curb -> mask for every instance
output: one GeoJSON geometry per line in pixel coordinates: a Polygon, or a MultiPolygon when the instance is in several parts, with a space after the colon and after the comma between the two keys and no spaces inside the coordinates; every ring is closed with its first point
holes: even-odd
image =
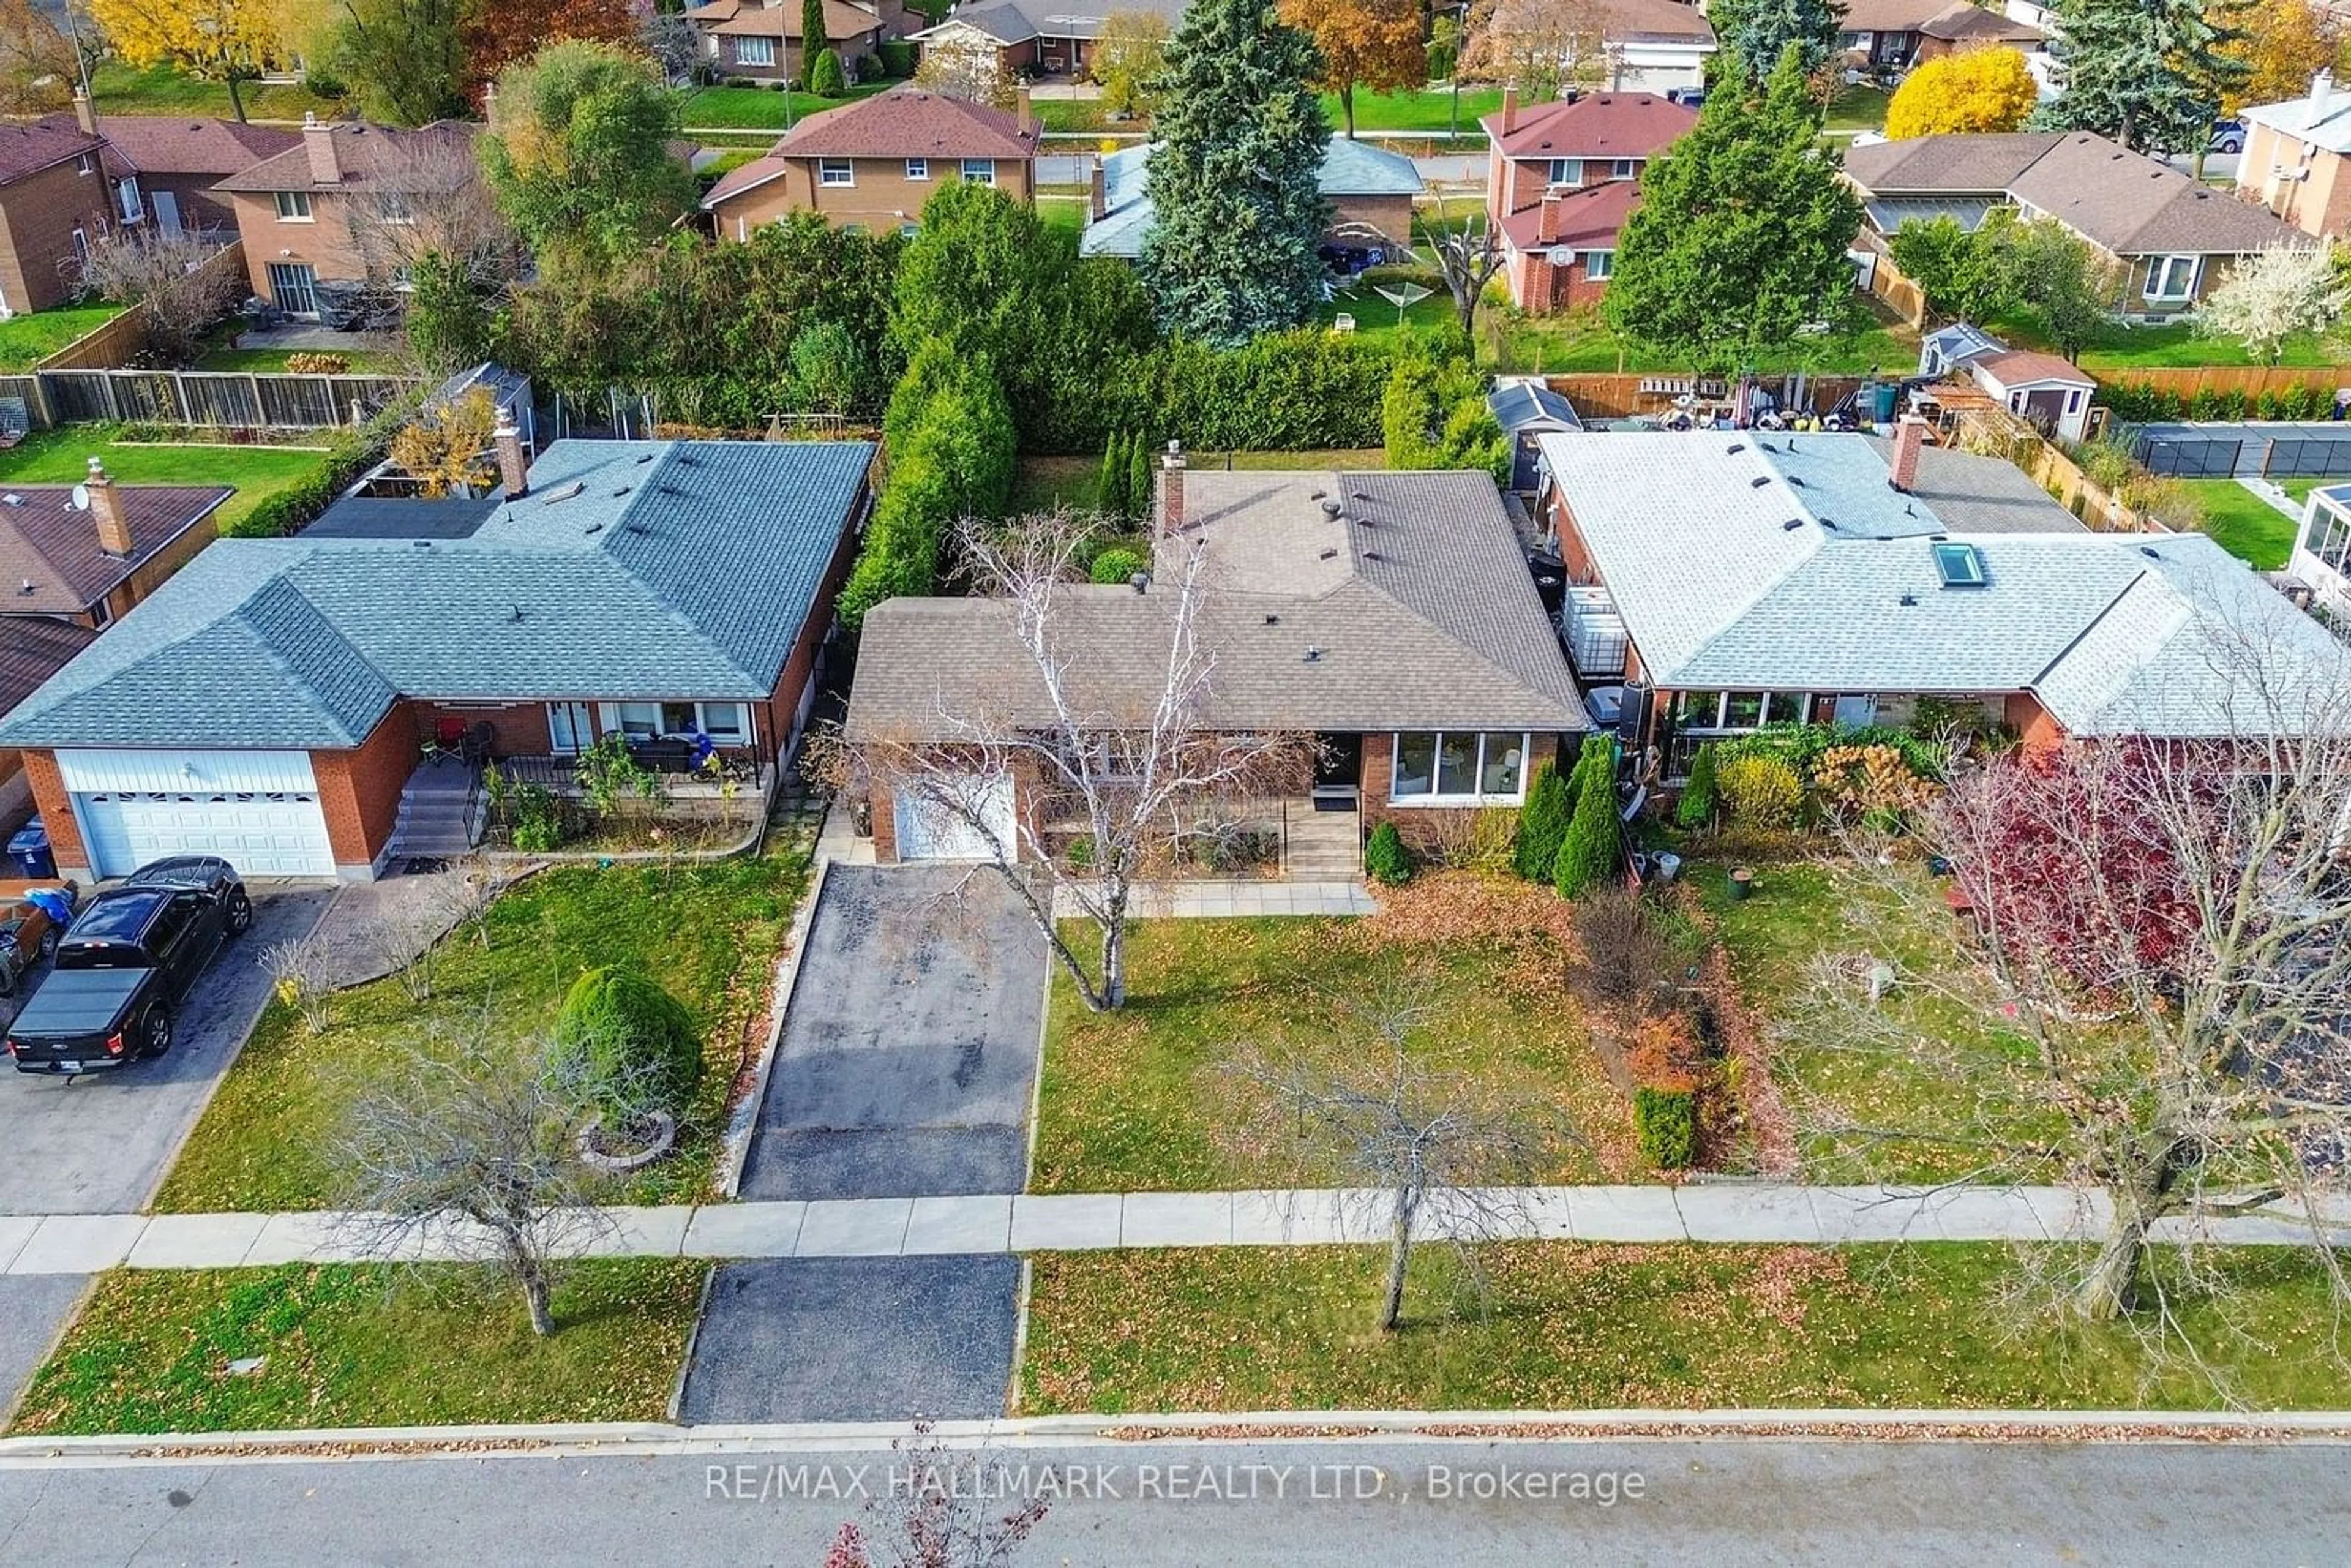
{"type": "Polygon", "coordinates": [[[761,1053],[749,1090],[731,1114],[724,1135],[725,1170],[719,1191],[725,1199],[739,1197],[739,1188],[791,1003],[802,968],[802,960],[832,862],[828,857],[815,861],[815,877],[787,933],[785,956],[778,959],[775,996],[772,1001],[768,1040],[761,1053]]]}
{"type": "MultiPolygon", "coordinates": [[[[1207,1415],[1062,1416],[935,1422],[933,1435],[950,1447],[1128,1447],[1145,1442],[1655,1442],[1699,1440],[2138,1443],[2351,1443],[2351,1411],[2255,1415],[2128,1411],[1760,1409],[1489,1412],[1322,1411],[1207,1415]]],[[[914,1432],[908,1422],[684,1426],[645,1422],[468,1426],[0,1438],[0,1469],[55,1462],[298,1461],[326,1458],[711,1453],[791,1450],[884,1449],[914,1432]]]]}
{"type": "Polygon", "coordinates": [[[705,1268],[704,1284],[698,1300],[695,1316],[684,1349],[680,1364],[665,1409],[666,1419],[674,1425],[681,1421],[683,1401],[694,1363],[701,1328],[706,1319],[707,1308],[718,1270],[717,1265],[714,1262],[705,1268]]]}

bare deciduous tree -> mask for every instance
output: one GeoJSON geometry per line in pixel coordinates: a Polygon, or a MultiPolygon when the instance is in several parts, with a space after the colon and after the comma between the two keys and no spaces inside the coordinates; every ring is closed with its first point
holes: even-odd
{"type": "Polygon", "coordinates": [[[413,133],[378,150],[364,198],[347,202],[352,238],[371,285],[386,289],[429,256],[461,261],[472,281],[487,289],[510,280],[517,254],[516,239],[477,164],[473,138],[464,128],[444,126],[413,133]]]}
{"type": "Polygon", "coordinates": [[[355,1092],[334,1158],[345,1176],[347,1217],[341,1222],[371,1255],[392,1258],[438,1242],[465,1260],[492,1264],[520,1290],[534,1333],[548,1335],[556,1330],[549,1303],[560,1263],[611,1228],[611,1218],[595,1206],[603,1184],[577,1155],[569,1136],[580,1103],[574,1087],[560,1081],[544,1040],[508,1045],[490,1039],[486,1013],[470,1039],[411,1044],[355,1092]]]}
{"type": "Polygon", "coordinates": [[[91,248],[81,263],[82,283],[102,298],[121,304],[142,306],[149,352],[165,364],[186,363],[204,329],[233,308],[245,287],[243,272],[205,267],[220,248],[190,232],[173,235],[156,230],[131,230],[91,248]]]}
{"type": "Polygon", "coordinates": [[[1436,200],[1436,221],[1427,227],[1427,240],[1454,302],[1459,325],[1465,335],[1474,333],[1476,310],[1487,287],[1508,259],[1499,228],[1480,212],[1469,214],[1457,227],[1441,196],[1436,200]]]}
{"type": "Polygon", "coordinates": [[[947,97],[1008,110],[1017,103],[1018,83],[993,44],[961,45],[945,42],[925,46],[914,79],[919,85],[947,97]]]}
{"type": "Polygon", "coordinates": [[[437,906],[452,930],[465,930],[480,946],[489,946],[487,913],[506,884],[492,863],[479,855],[473,855],[450,865],[445,874],[434,880],[437,906]]]}
{"type": "Polygon", "coordinates": [[[1604,88],[1612,84],[1622,50],[1609,40],[1612,15],[1604,0],[1478,0],[1468,13],[1457,71],[1463,80],[1506,83],[1517,86],[1535,102],[1547,101],[1572,89],[1604,88]]]}
{"type": "Polygon", "coordinates": [[[1475,1272],[1475,1244],[1502,1239],[1517,1230],[1525,1207],[1519,1189],[1536,1179],[1549,1148],[1574,1131],[1529,1108],[1499,1103],[1470,1079],[1444,1071],[1434,1061],[1439,1051],[1427,1038],[1428,1009],[1405,999],[1427,988],[1399,970],[1370,998],[1348,998],[1346,1008],[1371,1038],[1322,1057],[1251,1048],[1238,1057],[1231,1070],[1255,1091],[1258,1111],[1238,1124],[1232,1137],[1249,1152],[1292,1163],[1309,1176],[1332,1166],[1374,1191],[1375,1218],[1387,1234],[1390,1249],[1379,1326],[1389,1333],[1399,1329],[1412,1249],[1433,1234],[1454,1245],[1475,1272]]]}
{"type": "Polygon", "coordinates": [[[1091,1009],[1116,1009],[1126,1001],[1124,939],[1143,881],[1173,866],[1193,847],[1228,833],[1238,811],[1271,791],[1304,788],[1315,749],[1310,736],[1217,727],[1214,717],[1217,653],[1204,618],[1212,592],[1201,551],[1183,548],[1162,554],[1160,577],[1115,623],[1081,611],[1109,591],[1084,584],[1075,560],[1087,529],[1065,513],[1023,517],[1000,531],[969,521],[960,530],[962,553],[980,591],[1001,601],[1037,682],[1034,706],[943,701],[922,734],[862,737],[821,766],[838,788],[852,791],[877,781],[916,815],[973,835],[1029,911],[1091,1009]],[[1058,892],[1099,930],[1099,980],[1061,936],[1053,910],[1058,892]],[[1051,823],[1074,823],[1082,850],[1056,859],[1047,831],[1051,823]],[[998,804],[1017,779],[1023,806],[1006,832],[998,804]],[[1103,677],[1110,666],[1150,672],[1134,687],[1103,677]]]}
{"type": "MultiPolygon", "coordinates": [[[[2055,1282],[2074,1314],[2101,1321],[2136,1312],[2158,1330],[2172,1322],[2163,1282],[2144,1266],[2153,1241],[2177,1237],[2189,1274],[2210,1220],[2258,1211],[2283,1214],[2305,1228],[2341,1302],[2351,1302],[2351,1281],[2325,1240],[2342,1211],[2350,1147],[2351,886],[2345,856],[2351,828],[2351,671],[2274,614],[2210,631],[2195,689],[2158,694],[2154,712],[2220,705],[2228,722],[2197,738],[2079,740],[2047,754],[2013,754],[1957,777],[1923,833],[1953,867],[1971,920],[1939,974],[1896,965],[1882,955],[1823,969],[1812,991],[1806,1029],[1823,1043],[1907,1073],[1937,1071],[1976,1091],[1935,1124],[1891,1124],[1824,1103],[1799,1113],[1816,1137],[1846,1153],[1907,1144],[1974,1160],[1981,1182],[2062,1182],[2112,1206],[2099,1249],[2055,1282]],[[1999,1020],[2001,1039],[1964,1040],[1925,1034],[1874,998],[1890,977],[1999,1020]]],[[[1949,922],[1919,918],[1917,930],[1953,930],[1949,922]]]]}

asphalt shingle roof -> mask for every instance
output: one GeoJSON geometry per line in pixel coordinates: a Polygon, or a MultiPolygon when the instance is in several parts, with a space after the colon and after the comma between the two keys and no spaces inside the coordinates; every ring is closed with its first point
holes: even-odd
{"type": "Polygon", "coordinates": [[[527,495],[503,505],[463,540],[217,540],[0,725],[5,745],[355,746],[400,695],[449,700],[688,698],[750,700],[768,695],[810,612],[874,454],[870,443],[556,442],[542,452],[527,495]]]}
{"type": "Polygon", "coordinates": [[[222,192],[267,193],[288,190],[332,190],[372,185],[390,176],[412,180],[423,159],[436,157],[442,148],[455,148],[470,164],[477,126],[445,120],[409,131],[358,121],[340,122],[325,128],[331,135],[341,180],[323,185],[316,180],[302,132],[289,149],[251,164],[214,185],[222,192]]]}
{"type": "Polygon", "coordinates": [[[0,618],[0,717],[9,712],[95,640],[97,631],[69,622],[36,616],[0,618]]]}
{"type": "Polygon", "coordinates": [[[1503,134],[1499,112],[1483,117],[1479,122],[1506,156],[1516,158],[1646,158],[1662,152],[1696,123],[1698,110],[1650,93],[1610,91],[1587,94],[1573,101],[1562,101],[1519,110],[1510,131],[1503,134]]]}
{"type": "MultiPolygon", "coordinates": [[[[1156,214],[1145,190],[1147,169],[1155,143],[1121,148],[1102,157],[1106,210],[1103,217],[1090,223],[1081,238],[1081,255],[1138,257],[1156,214]]],[[[1335,134],[1329,141],[1318,175],[1318,190],[1327,199],[1385,195],[1416,196],[1425,187],[1412,159],[1335,134]]]]}
{"type": "Polygon", "coordinates": [[[113,486],[134,546],[129,557],[111,556],[100,549],[94,515],[71,505],[73,486],[52,485],[0,486],[0,614],[78,614],[101,600],[151,558],[200,523],[235,493],[233,487],[113,486]]]}
{"type": "Polygon", "coordinates": [[[257,162],[300,146],[299,132],[225,120],[141,115],[104,115],[96,120],[100,136],[136,171],[152,174],[235,174],[257,162]]]}
{"type": "MultiPolygon", "coordinates": [[[[1067,590],[1057,625],[1072,659],[1071,682],[1087,717],[1104,723],[1149,706],[1164,683],[1176,580],[1189,550],[1201,550],[1207,592],[1196,632],[1216,659],[1204,717],[1216,727],[1351,731],[1452,727],[1582,731],[1591,726],[1490,478],[1472,473],[1193,473],[1186,475],[1184,534],[1158,543],[1160,586],[1148,592],[1078,584],[1067,590]],[[1336,521],[1322,512],[1323,500],[1338,500],[1350,516],[1336,521]]],[[[1007,604],[988,600],[895,599],[870,612],[864,622],[848,729],[861,737],[946,738],[958,717],[1042,723],[1050,713],[1033,662],[1017,640],[1007,604]]]]}
{"type": "Polygon", "coordinates": [[[81,131],[71,116],[55,116],[33,122],[0,123],[0,183],[8,183],[77,155],[102,150],[102,141],[81,131]]]}
{"type": "Polygon", "coordinates": [[[1113,12],[1141,12],[1161,16],[1173,29],[1182,22],[1187,0],[998,0],[994,3],[958,6],[943,24],[909,36],[921,39],[957,22],[979,31],[1001,44],[1016,44],[1037,37],[1090,38],[1099,36],[1103,23],[1113,12]]]}

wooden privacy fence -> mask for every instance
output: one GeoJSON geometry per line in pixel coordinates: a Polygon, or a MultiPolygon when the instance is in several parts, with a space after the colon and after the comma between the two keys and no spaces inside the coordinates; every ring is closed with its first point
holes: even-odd
{"type": "MultiPolygon", "coordinates": [[[[144,304],[134,306],[40,361],[36,369],[44,371],[117,369],[133,364],[148,346],[146,310],[144,304]]],[[[233,241],[204,261],[197,271],[219,281],[235,280],[240,286],[247,274],[243,241],[233,241]]]]}
{"type": "Polygon", "coordinates": [[[2241,392],[2250,397],[2310,386],[2326,391],[2351,387],[2351,365],[2339,364],[2315,367],[2227,366],[2099,369],[2089,372],[2103,385],[2138,385],[2189,397],[2201,391],[2241,392]]]}
{"type": "Polygon", "coordinates": [[[139,421],[214,427],[318,428],[360,423],[399,398],[413,383],[390,376],[111,370],[46,371],[37,375],[49,423],[139,421]]]}

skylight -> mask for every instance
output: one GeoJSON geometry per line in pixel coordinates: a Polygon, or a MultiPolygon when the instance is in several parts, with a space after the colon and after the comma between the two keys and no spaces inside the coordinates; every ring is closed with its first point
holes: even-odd
{"type": "Polygon", "coordinates": [[[1988,580],[1982,558],[1975,546],[1962,543],[1943,542],[1933,544],[1933,557],[1941,584],[1946,588],[1976,587],[1984,586],[1988,580]]]}

